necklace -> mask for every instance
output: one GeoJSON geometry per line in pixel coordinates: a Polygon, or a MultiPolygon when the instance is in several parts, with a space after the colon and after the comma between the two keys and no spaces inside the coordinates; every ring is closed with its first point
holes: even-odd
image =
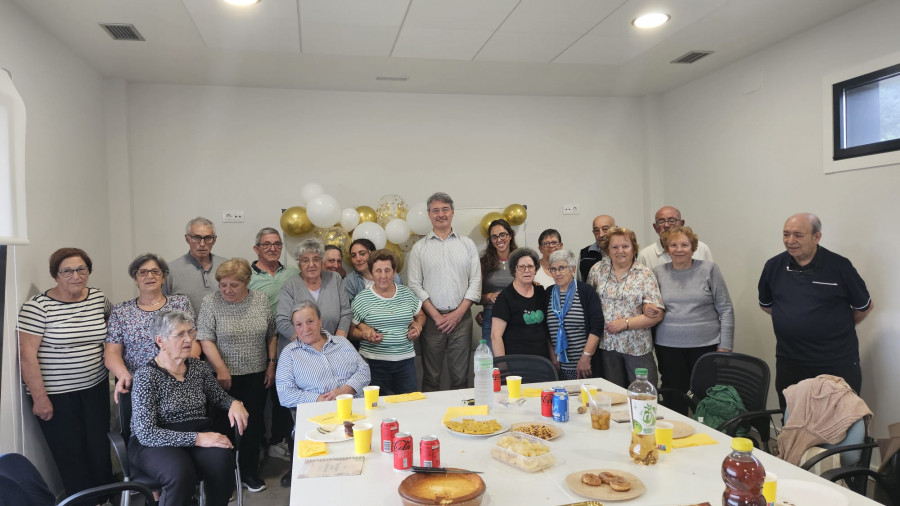
{"type": "Polygon", "coordinates": [[[150,307],[160,304],[165,298],[161,293],[160,296],[155,300],[149,303],[144,303],[140,301],[140,298],[138,298],[137,303],[139,305],[150,307]]]}

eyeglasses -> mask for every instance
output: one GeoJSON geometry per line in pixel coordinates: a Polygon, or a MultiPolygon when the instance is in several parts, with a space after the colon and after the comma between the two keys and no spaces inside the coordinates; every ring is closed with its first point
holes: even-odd
{"type": "Polygon", "coordinates": [[[194,243],[199,243],[203,242],[209,244],[216,242],[217,236],[211,235],[202,236],[198,235],[188,235],[188,238],[194,243]]]}
{"type": "Polygon", "coordinates": [[[558,241],[545,241],[541,243],[540,244],[541,247],[556,247],[561,245],[562,243],[558,241]]]}
{"type": "Polygon", "coordinates": [[[554,267],[550,266],[548,269],[551,274],[562,273],[572,268],[568,266],[554,267]]]}
{"type": "Polygon", "coordinates": [[[180,332],[176,334],[170,334],[169,338],[182,339],[180,340],[187,339],[193,339],[197,333],[196,329],[192,328],[192,329],[180,332]]]}
{"type": "Polygon", "coordinates": [[[280,242],[269,242],[261,243],[257,244],[257,246],[265,250],[266,249],[275,249],[282,248],[283,244],[283,242],[278,241],[280,242]]]}
{"type": "Polygon", "coordinates": [[[674,225],[682,221],[678,218],[676,218],[672,217],[674,218],[662,219],[658,219],[655,223],[660,226],[663,226],[667,224],[670,225],[674,225]]]}
{"type": "Polygon", "coordinates": [[[75,269],[67,268],[58,270],[58,274],[64,278],[71,278],[76,272],[80,276],[85,276],[89,274],[89,269],[85,266],[80,266],[75,269]]]}
{"type": "Polygon", "coordinates": [[[536,266],[532,265],[528,264],[530,265],[518,265],[516,266],[516,270],[520,272],[524,272],[535,271],[536,266]]]}
{"type": "Polygon", "coordinates": [[[141,269],[137,271],[137,276],[143,278],[151,275],[155,277],[160,277],[162,274],[162,270],[158,268],[152,269],[141,269]]]}
{"type": "Polygon", "coordinates": [[[491,241],[495,241],[501,239],[508,239],[510,236],[510,234],[506,232],[503,232],[499,234],[490,235],[490,239],[491,241]]]}
{"type": "Polygon", "coordinates": [[[299,264],[304,265],[308,265],[314,263],[320,263],[322,262],[322,258],[317,256],[312,258],[307,257],[303,257],[299,259],[299,264]]]}
{"type": "Polygon", "coordinates": [[[445,207],[441,208],[434,208],[430,210],[431,214],[437,215],[450,213],[453,209],[450,207],[445,207]]]}

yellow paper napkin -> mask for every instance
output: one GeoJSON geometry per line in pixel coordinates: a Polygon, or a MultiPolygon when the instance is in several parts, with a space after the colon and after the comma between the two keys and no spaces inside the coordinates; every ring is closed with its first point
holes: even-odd
{"type": "Polygon", "coordinates": [[[328,454],[326,443],[306,440],[297,441],[297,451],[298,457],[303,458],[324,455],[328,454]]]}
{"type": "Polygon", "coordinates": [[[488,406],[484,405],[479,405],[477,406],[455,406],[447,408],[447,410],[442,420],[444,422],[460,417],[465,416],[488,415],[488,406]]]}
{"type": "MultiPolygon", "coordinates": [[[[337,416],[337,412],[332,412],[326,414],[313,417],[309,418],[308,421],[322,425],[331,425],[343,423],[343,421],[339,420],[337,416]]],[[[349,420],[354,422],[365,418],[365,416],[357,413],[352,413],[349,420]]]]}
{"type": "Polygon", "coordinates": [[[521,393],[522,397],[540,397],[541,395],[542,389],[534,388],[522,388],[521,393]]]}
{"type": "Polygon", "coordinates": [[[381,399],[387,403],[398,403],[419,400],[426,399],[426,396],[421,392],[414,392],[410,393],[386,396],[381,399]]]}
{"type": "Polygon", "coordinates": [[[695,434],[682,438],[674,439],[672,443],[672,448],[683,448],[697,446],[719,444],[716,440],[709,435],[704,433],[695,433],[695,434]]]}

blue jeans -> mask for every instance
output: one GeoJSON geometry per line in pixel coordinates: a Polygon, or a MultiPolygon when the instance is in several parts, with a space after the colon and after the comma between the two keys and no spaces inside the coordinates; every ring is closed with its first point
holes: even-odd
{"type": "Polygon", "coordinates": [[[417,382],[415,366],[415,359],[411,358],[398,361],[390,361],[371,359],[366,358],[366,361],[370,367],[371,379],[370,385],[376,386],[380,386],[380,395],[389,395],[409,393],[417,391],[417,382]]]}
{"type": "Polygon", "coordinates": [[[483,320],[482,327],[482,339],[485,339],[487,345],[493,354],[491,334],[492,324],[492,306],[484,306],[482,313],[483,320]]]}

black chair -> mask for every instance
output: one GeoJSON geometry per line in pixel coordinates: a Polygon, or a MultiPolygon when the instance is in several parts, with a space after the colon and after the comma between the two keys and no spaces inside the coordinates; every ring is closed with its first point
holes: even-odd
{"type": "Polygon", "coordinates": [[[532,355],[504,355],[506,356],[494,357],[494,367],[499,369],[502,380],[511,375],[522,377],[522,383],[532,383],[554,381],[559,379],[557,371],[552,362],[548,359],[540,356],[532,355]]]}
{"type": "MultiPolygon", "coordinates": [[[[895,453],[891,458],[887,466],[883,472],[877,472],[868,467],[855,466],[832,469],[823,473],[822,477],[834,482],[844,481],[849,484],[855,481],[862,484],[853,490],[866,496],[868,482],[871,478],[875,485],[874,499],[884,504],[891,505],[900,505],[900,453],[895,453]]],[[[871,447],[877,447],[876,443],[867,443],[859,446],[867,446],[871,452],[871,447]]]]}
{"type": "Polygon", "coordinates": [[[115,494],[121,492],[123,497],[130,496],[130,492],[136,492],[143,496],[145,506],[156,506],[157,504],[152,491],[148,486],[138,482],[120,482],[87,489],[70,496],[60,503],[58,506],[66,506],[80,504],[88,504],[88,499],[97,499],[115,494]]]}

